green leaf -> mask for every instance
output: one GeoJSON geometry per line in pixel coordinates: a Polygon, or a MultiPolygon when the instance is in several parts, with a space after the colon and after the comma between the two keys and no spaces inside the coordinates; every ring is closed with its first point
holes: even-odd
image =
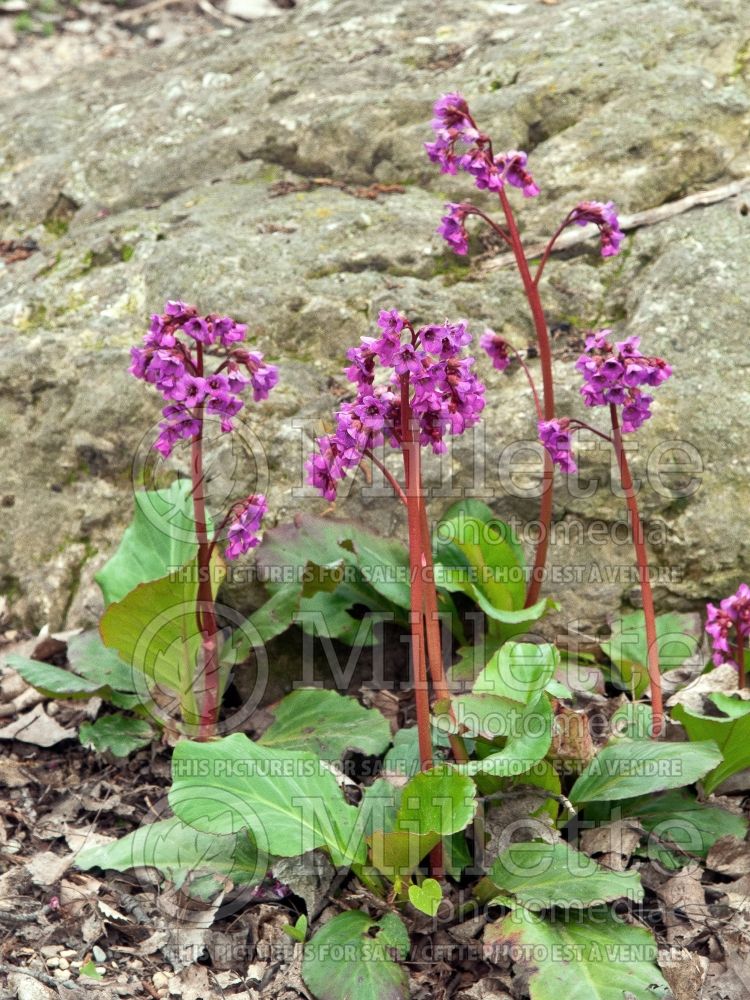
{"type": "Polygon", "coordinates": [[[396,607],[407,609],[410,605],[408,554],[406,548],[393,538],[384,538],[353,522],[298,514],[293,522],[280,525],[265,532],[263,540],[257,550],[256,563],[260,579],[265,581],[269,591],[274,592],[286,582],[314,583],[310,570],[315,567],[333,567],[342,582],[355,583],[378,594],[396,607]]]}
{"type": "Polygon", "coordinates": [[[449,765],[441,765],[418,774],[404,787],[392,831],[375,830],[369,838],[372,850],[372,864],[388,878],[404,877],[414,870],[421,860],[444,836],[463,830],[473,818],[476,807],[476,791],[473,781],[459,774],[457,768],[449,765]]]}
{"type": "Polygon", "coordinates": [[[297,584],[289,584],[280,588],[259,608],[250,615],[241,626],[235,629],[222,647],[221,656],[222,664],[232,666],[242,663],[253,650],[260,647],[285,631],[293,622],[295,613],[300,609],[301,589],[297,584]]]}
{"type": "Polygon", "coordinates": [[[409,986],[407,973],[396,961],[406,959],[409,949],[409,936],[401,920],[393,913],[388,913],[378,921],[363,912],[350,910],[335,916],[322,926],[305,947],[301,972],[305,984],[317,1000],[408,1000],[409,986]]]}
{"type": "Polygon", "coordinates": [[[79,975],[87,978],[99,981],[103,980],[104,976],[99,972],[98,972],[94,961],[91,959],[81,966],[79,975]]]}
{"type": "Polygon", "coordinates": [[[670,743],[621,739],[610,743],[601,750],[575,782],[569,797],[573,803],[624,799],[690,784],[700,779],[721,762],[721,754],[715,742],[685,743],[670,743]]]}
{"type": "Polygon", "coordinates": [[[378,755],[384,752],[391,742],[390,724],[377,709],[366,709],[353,698],[343,696],[333,690],[311,689],[300,689],[286,696],[274,710],[275,720],[259,740],[263,746],[312,751],[325,761],[339,762],[347,750],[354,749],[369,755],[378,755]]]}
{"type": "Polygon", "coordinates": [[[667,985],[656,965],[657,945],[651,934],[644,929],[621,922],[605,911],[568,913],[565,920],[551,921],[522,907],[516,907],[511,913],[485,930],[485,950],[499,962],[510,953],[518,965],[527,975],[531,1000],[623,1000],[627,996],[640,1000],[655,1000],[667,994],[667,985]]]}
{"type": "MultiPolygon", "coordinates": [[[[201,643],[196,617],[196,602],[198,587],[198,566],[194,563],[163,578],[140,584],[121,600],[109,605],[100,622],[100,632],[105,645],[115,650],[134,671],[133,676],[142,681],[141,693],[144,700],[155,687],[161,691],[162,701],[177,699],[183,719],[188,724],[198,724],[197,690],[196,684],[201,643]]],[[[212,594],[216,592],[223,575],[223,565],[215,552],[211,564],[212,594]]]]}
{"type": "Polygon", "coordinates": [[[4,659],[4,663],[18,672],[23,679],[47,697],[74,698],[87,698],[102,691],[103,685],[85,679],[63,668],[14,654],[10,654],[4,659]]]}
{"type": "Polygon", "coordinates": [[[109,750],[117,757],[126,757],[132,752],[150,744],[154,734],[152,728],[145,720],[128,717],[119,714],[100,717],[93,723],[85,722],[80,725],[79,738],[82,746],[101,752],[109,750]]]}
{"type": "Polygon", "coordinates": [[[365,862],[366,848],[357,808],[347,804],[332,772],[318,757],[308,752],[265,748],[238,733],[210,743],[198,743],[185,740],[176,745],[173,757],[173,784],[169,796],[171,808],[182,821],[206,832],[228,834],[247,829],[261,850],[282,857],[298,856],[320,847],[327,847],[336,866],[365,862]]]}
{"type": "Polygon", "coordinates": [[[481,759],[457,765],[462,774],[473,775],[485,774],[500,777],[517,777],[529,770],[545,757],[551,745],[553,719],[551,706],[546,694],[542,693],[537,699],[524,706],[520,706],[507,714],[508,729],[506,734],[507,740],[502,750],[492,751],[481,759]]]}
{"type": "MultiPolygon", "coordinates": [[[[135,510],[133,520],[125,532],[116,553],[94,577],[103,592],[105,607],[114,602],[120,601],[132,590],[140,584],[163,577],[192,561],[197,551],[191,482],[187,479],[176,479],[168,489],[153,491],[142,491],[135,493],[135,510]]],[[[208,532],[213,531],[209,518],[208,532]]]]}
{"type": "Polygon", "coordinates": [[[298,918],[294,925],[286,925],[281,928],[285,933],[294,940],[301,943],[305,941],[308,929],[308,920],[306,915],[301,914],[298,918]]]}
{"type": "Polygon", "coordinates": [[[725,716],[709,716],[690,711],[682,705],[676,705],[672,711],[672,717],[682,724],[691,741],[713,740],[720,749],[723,758],[703,780],[703,789],[708,795],[730,776],[750,766],[750,702],[715,692],[708,697],[725,716]]]}
{"type": "Polygon", "coordinates": [[[215,833],[201,832],[174,817],[167,819],[143,826],[112,843],[86,848],[77,856],[76,865],[85,871],[94,867],[122,872],[134,868],[150,867],[156,869],[178,888],[203,875],[220,875],[230,879],[236,885],[255,885],[264,879],[269,866],[269,858],[258,850],[251,839],[243,832],[220,835],[215,833]]]}
{"type": "Polygon", "coordinates": [[[417,909],[431,917],[436,916],[443,897],[441,886],[435,879],[427,878],[419,885],[411,884],[408,888],[408,897],[413,906],[417,909]]]}
{"type": "Polygon", "coordinates": [[[138,684],[131,667],[117,656],[115,651],[104,646],[98,630],[91,630],[72,637],[68,642],[67,657],[72,669],[82,677],[118,692],[133,693],[138,692],[138,684]]]}
{"type": "Polygon", "coordinates": [[[560,663],[560,656],[555,646],[548,644],[538,644],[508,641],[495,653],[476,679],[473,689],[474,694],[487,693],[528,705],[545,689],[552,679],[560,663]]]}
{"type": "MultiPolygon", "coordinates": [[[[634,698],[638,698],[648,689],[648,644],[646,638],[644,611],[638,611],[613,621],[610,639],[601,643],[601,647],[616,667],[624,685],[632,693],[634,698]]],[[[656,616],[656,628],[660,671],[664,672],[677,668],[696,651],[702,630],[699,615],[669,613],[656,616]]]]}
{"type": "MultiPolygon", "coordinates": [[[[418,731],[416,726],[411,726],[397,731],[393,738],[393,745],[384,758],[382,769],[384,773],[405,778],[413,778],[421,769],[418,744],[418,731]]],[[[449,741],[445,733],[433,729],[432,738],[433,749],[440,751],[449,747],[449,741]]]]}
{"type": "Polygon", "coordinates": [[[510,527],[494,516],[487,518],[481,510],[478,517],[468,513],[465,506],[459,511],[454,505],[441,520],[436,529],[436,558],[445,569],[445,585],[450,589],[461,589],[468,593],[473,586],[486,598],[490,606],[501,610],[510,611],[522,608],[525,597],[525,566],[522,551],[510,527]]]}
{"type": "Polygon", "coordinates": [[[496,859],[488,874],[494,884],[500,889],[513,893],[519,902],[532,909],[546,909],[552,907],[590,907],[624,897],[633,902],[640,902],[644,895],[638,872],[618,872],[603,868],[590,858],[564,843],[527,842],[513,844],[496,859]]]}
{"type": "MultiPolygon", "coordinates": [[[[619,807],[618,816],[636,817],[644,829],[660,840],[669,842],[685,852],[705,856],[716,841],[722,837],[731,835],[743,840],[749,825],[745,818],[721,807],[700,802],[695,795],[683,790],[673,790],[660,795],[650,795],[628,801],[619,807]]],[[[648,852],[657,849],[657,844],[649,841],[648,852]]]]}

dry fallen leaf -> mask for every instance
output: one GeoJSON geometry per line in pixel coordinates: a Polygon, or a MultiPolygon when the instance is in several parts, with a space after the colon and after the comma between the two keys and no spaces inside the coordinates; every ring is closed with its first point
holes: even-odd
{"type": "Polygon", "coordinates": [[[678,873],[668,878],[655,890],[663,905],[662,909],[667,941],[671,946],[681,946],[686,945],[705,929],[708,915],[704,888],[701,882],[702,868],[696,864],[688,864],[678,873]]]}
{"type": "Polygon", "coordinates": [[[729,835],[718,839],[710,850],[706,862],[706,867],[719,873],[737,877],[750,874],[750,844],[733,836],[729,835]]]}
{"type": "Polygon", "coordinates": [[[73,861],[74,855],[59,856],[49,851],[45,851],[35,854],[25,865],[31,876],[32,884],[44,888],[49,887],[57,883],[73,861]]]}
{"type": "Polygon", "coordinates": [[[38,704],[34,709],[22,715],[0,730],[0,739],[13,739],[43,747],[49,747],[67,739],[73,739],[77,736],[75,728],[64,728],[54,719],[48,716],[43,705],[38,704]]]}
{"type": "Polygon", "coordinates": [[[596,860],[605,867],[613,870],[624,871],[644,832],[635,819],[621,819],[583,832],[580,839],[582,851],[591,856],[597,856],[596,860]]]}
{"type": "Polygon", "coordinates": [[[658,963],[674,997],[678,1000],[701,1000],[703,988],[709,964],[707,957],[689,952],[686,948],[673,948],[659,952],[658,963]]]}

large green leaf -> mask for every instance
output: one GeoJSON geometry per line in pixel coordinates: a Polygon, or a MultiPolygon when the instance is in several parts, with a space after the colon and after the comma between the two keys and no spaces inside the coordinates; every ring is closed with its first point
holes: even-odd
{"type": "Polygon", "coordinates": [[[484,936],[485,950],[499,961],[509,954],[527,974],[531,1000],[623,1000],[628,996],[640,1000],[655,1000],[667,994],[667,985],[656,965],[657,945],[651,934],[642,928],[623,923],[605,911],[568,913],[565,920],[550,920],[519,906],[504,918],[486,928],[484,936]]]}
{"type": "Polygon", "coordinates": [[[82,723],[79,730],[79,739],[82,745],[100,752],[110,750],[115,757],[127,757],[130,753],[151,743],[154,733],[151,727],[145,720],[127,717],[119,713],[114,715],[104,716],[92,723],[86,722],[82,723]]]}
{"type": "Polygon", "coordinates": [[[712,740],[718,745],[723,759],[702,781],[705,793],[711,793],[725,780],[739,771],[750,766],[750,701],[715,692],[709,698],[724,716],[709,716],[690,711],[684,705],[677,705],[672,711],[672,717],[683,725],[691,741],[712,740]]]}
{"type": "Polygon", "coordinates": [[[488,873],[491,880],[499,889],[511,892],[524,906],[534,909],[547,909],[553,907],[590,907],[623,897],[634,902],[640,902],[644,895],[638,872],[618,872],[603,868],[590,858],[564,843],[527,842],[513,844],[496,859],[488,873]]]}
{"type": "Polygon", "coordinates": [[[74,698],[79,697],[87,698],[102,692],[105,686],[83,678],[68,670],[46,663],[34,660],[15,654],[11,654],[4,658],[4,663],[19,673],[24,680],[48,697],[74,698]]]}
{"type": "Polygon", "coordinates": [[[72,637],[68,642],[67,656],[71,667],[76,673],[89,680],[106,686],[115,691],[129,693],[137,693],[138,683],[130,666],[117,656],[115,651],[105,646],[97,630],[91,630],[72,637]]]}
{"type": "Polygon", "coordinates": [[[476,807],[476,790],[473,782],[451,765],[440,765],[432,769],[419,773],[407,783],[402,792],[392,829],[388,831],[375,830],[369,838],[372,850],[372,864],[390,879],[407,876],[443,837],[463,830],[472,820],[476,807]]]}
{"type": "Polygon", "coordinates": [[[406,1000],[409,995],[409,984],[406,970],[396,963],[407,958],[409,947],[409,936],[399,917],[393,913],[387,913],[378,921],[363,912],[350,910],[335,916],[323,925],[305,946],[302,967],[302,979],[317,1000],[406,1000]]]}
{"type": "Polygon", "coordinates": [[[265,748],[238,733],[210,743],[183,741],[177,744],[173,757],[173,783],[169,798],[171,809],[184,822],[206,832],[228,834],[247,829],[261,850],[283,857],[299,856],[320,847],[328,848],[335,864],[340,866],[365,862],[366,848],[357,808],[347,804],[332,772],[318,757],[308,752],[265,748]]]}
{"type": "Polygon", "coordinates": [[[502,735],[507,737],[504,747],[497,751],[490,745],[484,757],[457,766],[461,772],[470,775],[492,775],[498,777],[519,777],[545,757],[551,745],[553,716],[550,703],[547,694],[543,694],[526,705],[509,710],[498,711],[492,720],[499,725],[504,719],[508,728],[502,735]]]}
{"type": "MultiPolygon", "coordinates": [[[[198,691],[200,680],[201,637],[196,620],[196,602],[198,587],[198,566],[194,563],[162,578],[138,585],[121,600],[109,605],[100,622],[100,632],[105,645],[111,648],[143,678],[141,690],[144,700],[154,688],[161,692],[162,700],[173,698],[178,701],[183,721],[193,725],[198,723],[198,691]]],[[[223,565],[214,551],[211,566],[212,593],[216,592],[223,575],[223,565]]]]}
{"type": "MultiPolygon", "coordinates": [[[[394,539],[382,537],[353,522],[301,514],[295,516],[294,521],[280,525],[265,532],[263,540],[257,551],[256,562],[259,575],[271,593],[290,582],[311,585],[316,585],[315,567],[332,569],[332,580],[361,587],[363,595],[374,592],[396,607],[406,609],[410,605],[408,555],[404,546],[394,539]]],[[[323,581],[317,580],[317,589],[321,588],[323,581]]]]}
{"type": "Polygon", "coordinates": [[[538,644],[508,641],[493,655],[474,683],[473,690],[474,694],[487,693],[525,704],[535,700],[551,681],[560,663],[560,656],[555,646],[548,644],[538,644]]]}
{"type": "Polygon", "coordinates": [[[250,838],[244,833],[219,835],[199,831],[176,818],[171,818],[144,826],[112,843],[86,848],[76,857],[76,865],[85,870],[95,867],[123,872],[131,868],[150,867],[157,869],[179,888],[188,880],[195,881],[199,876],[217,874],[230,878],[235,885],[254,885],[264,878],[269,866],[268,858],[259,852],[250,838]]]}
{"type": "Polygon", "coordinates": [[[624,799],[691,784],[704,776],[721,762],[721,754],[715,742],[673,743],[619,739],[605,746],[580,775],[570,792],[571,802],[578,803],[624,799]]]}
{"type": "MultiPolygon", "coordinates": [[[[635,698],[639,698],[648,688],[648,644],[646,638],[645,617],[642,609],[612,622],[610,639],[600,644],[603,650],[616,667],[626,689],[631,691],[635,698]]],[[[664,672],[677,668],[696,651],[702,630],[700,618],[697,614],[668,613],[656,616],[656,629],[660,671],[664,672]]]]}
{"type": "MultiPolygon", "coordinates": [[[[126,594],[140,584],[163,577],[185,565],[193,559],[197,550],[191,483],[189,479],[177,479],[166,489],[154,491],[141,491],[134,493],[135,509],[133,520],[124,533],[117,551],[95,577],[102,591],[105,605],[122,600],[126,594]]],[[[208,531],[212,532],[212,525],[209,518],[208,531]]]]}
{"type": "Polygon", "coordinates": [[[285,697],[274,710],[275,719],[259,740],[263,746],[312,751],[324,760],[338,763],[348,749],[355,749],[365,754],[380,755],[392,741],[389,723],[379,711],[362,707],[353,697],[345,697],[334,691],[318,689],[300,689],[285,697]]]}

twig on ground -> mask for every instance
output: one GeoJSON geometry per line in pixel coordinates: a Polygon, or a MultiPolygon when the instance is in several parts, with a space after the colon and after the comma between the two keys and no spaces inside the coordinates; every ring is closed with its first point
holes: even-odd
{"type": "MultiPolygon", "coordinates": [[[[696,207],[712,205],[729,199],[750,189],[750,176],[719,187],[689,195],[684,198],[633,214],[618,216],[621,230],[626,231],[656,224],[685,213],[696,207]]],[[[575,226],[564,232],[556,242],[553,253],[558,253],[591,239],[597,232],[596,227],[592,225],[584,227],[575,226]]],[[[512,265],[514,261],[513,255],[505,252],[481,264],[480,271],[492,271],[512,265]]],[[[547,245],[545,241],[523,249],[527,260],[542,255],[547,245]]]]}

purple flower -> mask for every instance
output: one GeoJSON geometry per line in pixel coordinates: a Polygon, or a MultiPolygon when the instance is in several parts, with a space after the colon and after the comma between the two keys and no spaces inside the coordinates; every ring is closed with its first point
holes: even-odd
{"type": "Polygon", "coordinates": [[[465,220],[469,211],[468,206],[456,203],[447,203],[448,214],[442,217],[441,222],[436,231],[444,238],[454,252],[459,255],[465,255],[468,251],[468,236],[465,226],[465,220]]]}
{"type": "Polygon", "coordinates": [[[202,378],[188,374],[186,374],[178,383],[171,398],[181,401],[189,408],[193,408],[203,402],[207,394],[207,387],[206,380],[202,378]]]}
{"type": "Polygon", "coordinates": [[[226,559],[234,559],[258,545],[260,540],[259,535],[261,520],[267,512],[267,503],[264,494],[253,494],[246,499],[238,510],[228,530],[228,543],[225,550],[226,559]]]}
{"type": "Polygon", "coordinates": [[[616,255],[624,238],[624,233],[620,230],[615,205],[611,202],[603,203],[595,201],[587,201],[579,204],[571,213],[570,221],[581,226],[593,224],[599,228],[601,245],[601,254],[605,257],[616,255]]]}
{"type": "Polygon", "coordinates": [[[197,341],[205,345],[209,345],[213,343],[215,339],[215,334],[209,318],[195,316],[184,323],[182,327],[185,333],[197,341]]]}
{"type": "Polygon", "coordinates": [[[722,600],[718,608],[711,603],[707,604],[708,618],[705,631],[711,637],[713,650],[713,661],[717,666],[726,663],[738,664],[732,654],[732,643],[730,643],[730,633],[734,631],[734,645],[738,650],[746,644],[750,633],[750,587],[742,582],[734,594],[722,600]]]}
{"type": "Polygon", "coordinates": [[[498,335],[489,328],[480,338],[479,343],[488,355],[494,368],[502,372],[507,369],[511,361],[509,344],[504,338],[498,335]]]}
{"type": "Polygon", "coordinates": [[[644,356],[640,350],[640,337],[632,336],[613,345],[610,340],[611,330],[605,329],[588,335],[585,341],[586,349],[576,362],[575,367],[583,375],[584,383],[580,391],[586,406],[593,407],[614,404],[622,407],[622,428],[624,432],[633,432],[651,417],[650,405],[654,398],[642,392],[642,385],[655,386],[669,378],[672,372],[671,367],[661,358],[644,356]]]}
{"type": "Polygon", "coordinates": [[[572,440],[569,428],[570,422],[568,418],[562,418],[548,421],[539,421],[538,426],[540,440],[550,455],[554,464],[558,466],[564,473],[573,473],[578,470],[572,454],[572,440]]]}
{"type": "Polygon", "coordinates": [[[244,340],[247,328],[245,324],[237,324],[229,317],[218,317],[213,320],[213,329],[214,339],[218,339],[224,347],[228,347],[237,342],[244,340]]]}
{"type": "Polygon", "coordinates": [[[508,183],[522,190],[524,197],[532,197],[539,194],[539,190],[530,173],[526,170],[527,154],[523,152],[513,150],[504,154],[505,165],[504,176],[508,183]]]}

